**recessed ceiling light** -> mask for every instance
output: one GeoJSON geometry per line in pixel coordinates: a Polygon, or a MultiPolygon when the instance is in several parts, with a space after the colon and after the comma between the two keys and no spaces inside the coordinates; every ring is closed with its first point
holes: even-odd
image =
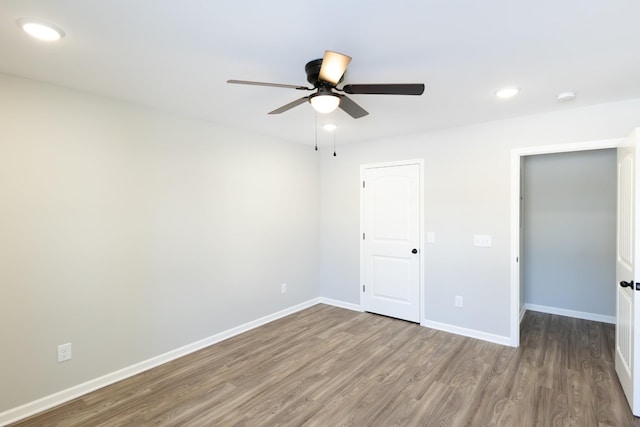
{"type": "Polygon", "coordinates": [[[325,124],[323,127],[324,130],[329,132],[334,131],[336,130],[337,126],[334,124],[325,124]]]}
{"type": "Polygon", "coordinates": [[[572,92],[568,91],[570,92],[563,92],[558,94],[556,98],[558,102],[566,102],[574,100],[576,96],[576,92],[572,92]]]}
{"type": "Polygon", "coordinates": [[[65,36],[65,34],[63,30],[53,25],[36,20],[23,18],[17,21],[19,25],[25,32],[33,37],[43,41],[56,41],[65,36]]]}
{"type": "Polygon", "coordinates": [[[506,87],[497,91],[496,94],[497,97],[502,99],[506,99],[511,98],[518,94],[519,90],[517,87],[506,87]]]}

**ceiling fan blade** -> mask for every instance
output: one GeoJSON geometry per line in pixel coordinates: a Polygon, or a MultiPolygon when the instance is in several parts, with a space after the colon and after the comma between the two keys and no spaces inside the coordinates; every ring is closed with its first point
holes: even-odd
{"type": "Polygon", "coordinates": [[[425,89],[425,84],[350,84],[344,86],[341,90],[349,94],[378,94],[401,95],[422,95],[425,89]]]}
{"type": "Polygon", "coordinates": [[[363,117],[369,114],[369,113],[351,99],[344,95],[339,95],[341,100],[339,106],[345,112],[355,119],[363,117]]]}
{"type": "Polygon", "coordinates": [[[281,84],[277,83],[259,82],[254,81],[236,80],[227,80],[227,83],[236,84],[251,85],[262,86],[275,87],[286,88],[290,88],[300,90],[312,90],[314,89],[303,86],[297,85],[281,84]]]}
{"type": "Polygon", "coordinates": [[[302,97],[279,108],[268,113],[269,114],[279,114],[287,111],[305,102],[309,99],[308,95],[307,97],[302,97]]]}
{"type": "Polygon", "coordinates": [[[346,55],[337,52],[329,51],[325,51],[319,75],[319,79],[333,84],[334,85],[339,83],[347,68],[352,58],[346,55]]]}

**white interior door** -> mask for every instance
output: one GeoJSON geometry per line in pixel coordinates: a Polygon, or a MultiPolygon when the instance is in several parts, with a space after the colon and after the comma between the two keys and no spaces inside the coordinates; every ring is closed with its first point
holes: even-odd
{"type": "Polygon", "coordinates": [[[635,274],[636,257],[635,253],[636,229],[636,195],[639,188],[637,184],[635,171],[636,157],[636,150],[639,134],[637,129],[618,150],[618,158],[617,162],[618,178],[616,273],[616,329],[615,352],[615,368],[625,394],[634,415],[640,415],[640,367],[639,360],[640,352],[636,348],[640,343],[639,333],[640,325],[640,295],[638,281],[635,274]]]}
{"type": "Polygon", "coordinates": [[[363,307],[365,311],[381,314],[414,322],[419,322],[420,317],[420,164],[399,165],[365,168],[363,172],[363,219],[363,289],[363,307]]]}

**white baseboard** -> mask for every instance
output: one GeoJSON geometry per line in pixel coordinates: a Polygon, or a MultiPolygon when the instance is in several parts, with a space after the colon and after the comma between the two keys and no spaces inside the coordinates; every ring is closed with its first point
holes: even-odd
{"type": "Polygon", "coordinates": [[[511,338],[507,336],[502,336],[480,331],[434,321],[424,320],[421,324],[423,326],[442,331],[472,338],[507,346],[511,346],[511,338]]]}
{"type": "Polygon", "coordinates": [[[357,304],[350,303],[338,300],[327,298],[323,297],[319,298],[319,303],[330,305],[341,308],[362,312],[363,310],[361,306],[357,304]]]}
{"type": "Polygon", "coordinates": [[[520,323],[522,323],[522,321],[527,310],[526,307],[527,306],[523,304],[520,308],[520,323]]]}
{"type": "MultiPolygon", "coordinates": [[[[469,337],[486,341],[503,345],[510,346],[511,342],[510,337],[501,336],[480,331],[460,327],[433,321],[425,320],[420,324],[423,326],[455,334],[469,337]]],[[[320,303],[360,312],[364,311],[360,305],[322,297],[318,299],[320,303]]]]}
{"type": "Polygon", "coordinates": [[[273,321],[302,310],[322,302],[320,298],[315,298],[222,332],[146,360],[75,386],[0,413],[0,426],[4,426],[62,404],[86,394],[143,372],[160,365],[202,349],[219,342],[273,321]]]}
{"type": "Polygon", "coordinates": [[[528,310],[551,314],[559,315],[600,322],[612,324],[616,324],[616,320],[615,316],[610,316],[599,314],[585,312],[540,305],[525,303],[525,309],[528,310]]]}

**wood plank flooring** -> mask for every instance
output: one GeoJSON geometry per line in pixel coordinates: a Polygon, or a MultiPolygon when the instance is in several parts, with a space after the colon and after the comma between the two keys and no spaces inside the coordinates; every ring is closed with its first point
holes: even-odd
{"type": "Polygon", "coordinates": [[[526,314],[522,325],[521,348],[515,349],[433,330],[399,320],[322,305],[317,305],[95,392],[16,424],[20,426],[433,426],[588,426],[640,426],[640,421],[632,416],[616,377],[613,364],[614,329],[612,325],[532,312],[526,314]]]}

